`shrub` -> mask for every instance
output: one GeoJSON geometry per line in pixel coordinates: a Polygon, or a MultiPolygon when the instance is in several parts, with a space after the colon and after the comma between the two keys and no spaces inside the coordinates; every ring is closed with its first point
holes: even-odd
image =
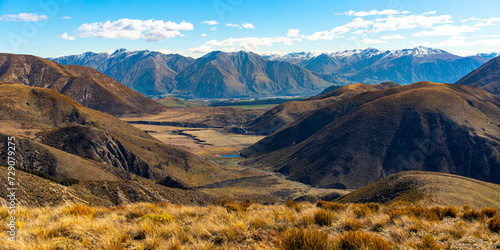
{"type": "Polygon", "coordinates": [[[279,249],[288,249],[293,250],[297,249],[308,250],[313,250],[332,249],[333,247],[332,243],[329,239],[328,234],[325,232],[310,229],[306,229],[302,228],[294,228],[285,232],[283,237],[279,243],[278,242],[279,249]]]}
{"type": "Polygon", "coordinates": [[[491,230],[489,231],[495,232],[500,234],[500,214],[496,214],[495,216],[488,221],[488,228],[491,230]]]}
{"type": "Polygon", "coordinates": [[[293,209],[298,212],[301,212],[301,206],[296,202],[292,200],[288,200],[285,202],[285,206],[291,209],[293,209]]]}
{"type": "Polygon", "coordinates": [[[462,208],[465,212],[466,211],[472,210],[471,209],[470,205],[466,204],[465,205],[464,204],[462,208]]]}
{"type": "Polygon", "coordinates": [[[346,250],[368,249],[381,250],[386,250],[392,249],[390,245],[386,240],[379,236],[374,234],[358,231],[354,232],[352,231],[345,234],[338,239],[338,248],[346,250]]]}
{"type": "Polygon", "coordinates": [[[328,209],[334,211],[339,211],[344,210],[348,207],[344,204],[321,201],[321,200],[316,203],[316,207],[321,208],[328,209]]]}
{"type": "Polygon", "coordinates": [[[64,214],[76,216],[82,216],[95,217],[95,209],[84,205],[82,204],[74,204],[64,209],[63,212],[64,214]]]}
{"type": "Polygon", "coordinates": [[[422,238],[422,242],[418,244],[417,245],[417,249],[433,250],[437,250],[442,249],[437,245],[436,241],[432,235],[428,234],[422,238]]]}
{"type": "Polygon", "coordinates": [[[484,214],[478,211],[473,210],[469,210],[469,211],[464,212],[461,216],[462,219],[467,221],[480,220],[484,218],[484,214]]]}
{"type": "Polygon", "coordinates": [[[328,226],[332,225],[333,221],[333,214],[332,212],[320,209],[321,210],[317,210],[314,214],[314,219],[315,223],[321,226],[328,226]]]}
{"type": "Polygon", "coordinates": [[[489,218],[491,218],[497,214],[497,209],[493,208],[483,208],[481,211],[482,214],[489,218]]]}
{"type": "Polygon", "coordinates": [[[174,217],[171,215],[167,213],[163,213],[161,214],[146,214],[142,216],[137,220],[139,221],[146,220],[150,220],[156,222],[170,222],[174,221],[174,217]]]}

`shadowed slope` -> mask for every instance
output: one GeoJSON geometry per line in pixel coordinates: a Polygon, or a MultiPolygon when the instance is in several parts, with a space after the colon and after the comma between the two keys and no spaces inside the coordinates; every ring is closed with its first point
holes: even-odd
{"type": "Polygon", "coordinates": [[[386,83],[369,85],[361,83],[353,84],[338,88],[328,93],[306,99],[302,101],[295,101],[283,103],[272,109],[255,119],[245,125],[245,129],[254,133],[263,135],[267,135],[271,134],[305,114],[337,101],[350,97],[366,92],[385,89],[398,86],[396,83],[388,82],[386,83]]]}
{"type": "Polygon", "coordinates": [[[496,95],[500,95],[500,57],[497,57],[489,61],[479,68],[473,71],[455,83],[458,84],[469,85],[482,88],[496,95]]]}
{"type": "Polygon", "coordinates": [[[135,179],[134,175],[155,179],[161,179],[169,174],[190,185],[198,185],[210,182],[214,177],[216,182],[224,173],[217,165],[201,157],[192,154],[186,151],[160,142],[144,132],[115,117],[84,107],[68,97],[50,89],[42,88],[35,88],[24,85],[14,84],[2,84],[0,88],[0,119],[1,127],[0,132],[2,136],[16,136],[19,142],[18,162],[22,168],[40,171],[56,177],[64,177],[82,180],[108,180],[135,179]],[[205,170],[205,176],[197,175],[205,170]]]}
{"type": "Polygon", "coordinates": [[[241,152],[242,156],[249,157],[246,163],[267,166],[286,175],[291,179],[322,187],[358,188],[379,180],[390,174],[406,170],[418,170],[435,171],[456,174],[491,182],[500,183],[500,98],[478,88],[467,86],[421,82],[415,84],[378,91],[369,92],[335,102],[306,115],[241,152]]]}

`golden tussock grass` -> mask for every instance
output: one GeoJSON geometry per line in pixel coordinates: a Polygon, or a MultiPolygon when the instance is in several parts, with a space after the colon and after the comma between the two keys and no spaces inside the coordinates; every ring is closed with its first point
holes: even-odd
{"type": "MultiPolygon", "coordinates": [[[[426,207],[401,204],[394,206],[386,206],[375,204],[343,204],[327,202],[309,203],[288,202],[282,205],[263,205],[247,202],[239,203],[224,199],[219,205],[202,206],[184,206],[166,203],[138,203],[107,208],[76,204],[52,207],[19,208],[16,214],[18,231],[16,243],[10,242],[6,233],[0,235],[1,249],[256,249],[404,249],[412,248],[421,249],[456,248],[496,248],[500,243],[500,215],[496,214],[489,218],[492,213],[492,209],[475,210],[450,207],[426,207]],[[475,219],[478,212],[482,218],[475,219]],[[467,219],[472,215],[472,220],[467,219]]],[[[0,210],[0,230],[7,231],[8,210],[4,205],[0,210]]]]}

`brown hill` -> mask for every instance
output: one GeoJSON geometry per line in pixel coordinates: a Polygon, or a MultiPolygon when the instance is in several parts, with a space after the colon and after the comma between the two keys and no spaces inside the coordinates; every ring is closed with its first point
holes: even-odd
{"type": "Polygon", "coordinates": [[[97,71],[87,67],[74,65],[64,66],[52,61],[34,56],[28,55],[0,54],[0,81],[16,84],[23,84],[34,87],[39,87],[50,88],[70,97],[86,107],[119,116],[128,116],[157,113],[165,109],[164,107],[139,93],[132,90],[124,85],[97,71]]]}
{"type": "MultiPolygon", "coordinates": [[[[84,107],[68,97],[47,88],[36,88],[18,84],[1,84],[0,89],[0,141],[7,141],[7,136],[16,136],[17,166],[22,169],[47,175],[58,180],[72,179],[79,180],[82,186],[88,181],[105,181],[109,182],[138,181],[138,185],[144,182],[153,182],[170,175],[189,186],[200,186],[225,179],[226,172],[217,165],[208,160],[178,148],[161,143],[146,133],[113,116],[84,107]]],[[[0,157],[2,162],[7,162],[7,153],[0,157]]],[[[6,153],[6,144],[1,143],[0,148],[6,153]]]]}
{"type": "Polygon", "coordinates": [[[500,185],[481,181],[465,177],[449,174],[432,172],[412,171],[406,171],[392,175],[377,182],[352,192],[338,199],[337,202],[356,203],[363,203],[374,202],[387,204],[400,201],[413,203],[414,202],[424,205],[430,205],[453,206],[460,207],[468,203],[474,209],[480,209],[486,207],[492,207],[500,209],[500,185]]]}
{"type": "Polygon", "coordinates": [[[292,122],[305,114],[334,102],[366,92],[380,90],[398,86],[398,84],[390,82],[379,84],[366,84],[360,83],[348,85],[343,87],[337,88],[330,92],[309,98],[302,101],[295,101],[283,103],[268,111],[254,120],[251,121],[245,125],[245,129],[253,133],[264,135],[269,135],[275,132],[284,126],[292,122]]]}
{"type": "Polygon", "coordinates": [[[464,77],[455,83],[458,84],[469,85],[479,87],[484,89],[496,95],[500,95],[500,57],[496,57],[486,63],[477,69],[468,74],[464,77]]]}
{"type": "Polygon", "coordinates": [[[244,157],[248,157],[246,164],[254,164],[260,166],[267,166],[286,175],[291,179],[322,187],[359,188],[379,180],[391,174],[407,170],[420,170],[450,173],[496,183],[500,183],[500,98],[478,88],[460,85],[420,82],[415,84],[361,94],[335,102],[306,115],[241,152],[244,157]]]}

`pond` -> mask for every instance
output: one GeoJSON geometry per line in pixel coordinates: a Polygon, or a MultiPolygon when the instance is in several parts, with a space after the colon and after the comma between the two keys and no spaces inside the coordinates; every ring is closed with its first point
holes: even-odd
{"type": "Polygon", "coordinates": [[[232,154],[230,155],[219,155],[220,157],[229,158],[238,158],[238,155],[232,154]]]}

